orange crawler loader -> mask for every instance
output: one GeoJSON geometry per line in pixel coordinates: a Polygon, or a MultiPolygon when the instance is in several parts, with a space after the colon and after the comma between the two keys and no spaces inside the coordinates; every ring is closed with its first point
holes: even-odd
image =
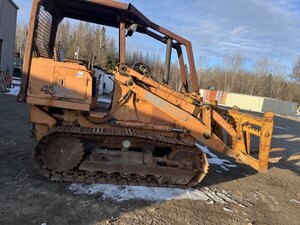
{"type": "Polygon", "coordinates": [[[209,169],[206,155],[194,145],[198,141],[212,150],[224,154],[252,167],[261,173],[267,171],[273,125],[273,113],[267,112],[260,118],[241,113],[236,109],[227,110],[210,103],[205,103],[199,94],[199,90],[191,42],[152,22],[132,5],[108,0],[33,0],[22,73],[22,81],[18,101],[30,104],[30,120],[33,124],[34,135],[37,143],[33,156],[34,164],[42,175],[56,181],[110,183],[136,185],[189,187],[197,185],[204,177],[209,169]],[[69,59],[59,60],[55,46],[55,40],[58,26],[64,18],[71,18],[117,28],[119,32],[119,60],[118,67],[114,72],[114,85],[111,104],[98,102],[97,79],[93,70],[82,61],[69,59]],[[126,39],[135,32],[139,32],[166,44],[165,70],[160,83],[154,78],[143,62],[132,68],[126,64],[126,39]],[[168,85],[172,49],[177,52],[180,69],[182,86],[181,93],[174,90],[168,85]],[[259,140],[259,152],[254,157],[251,151],[251,138],[254,134],[259,140]],[[188,61],[190,76],[187,76],[184,59],[188,61]],[[187,57],[182,56],[185,49],[187,57]]]}

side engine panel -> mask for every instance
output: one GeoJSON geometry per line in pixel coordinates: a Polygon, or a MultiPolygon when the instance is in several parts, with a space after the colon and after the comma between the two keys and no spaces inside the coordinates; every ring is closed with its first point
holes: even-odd
{"type": "Polygon", "coordinates": [[[84,66],[74,63],[56,62],[51,59],[41,58],[33,58],[30,72],[30,76],[27,93],[28,96],[27,103],[35,105],[47,106],[89,111],[92,101],[92,79],[91,72],[87,70],[84,66]]]}

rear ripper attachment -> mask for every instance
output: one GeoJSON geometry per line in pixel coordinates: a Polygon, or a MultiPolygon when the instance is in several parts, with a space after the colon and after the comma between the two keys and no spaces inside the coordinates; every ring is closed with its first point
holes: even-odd
{"type": "Polygon", "coordinates": [[[231,157],[241,163],[247,164],[260,172],[267,172],[272,135],[273,121],[273,113],[267,112],[260,118],[239,112],[236,108],[227,110],[215,104],[206,104],[200,96],[191,42],[152,22],[132,5],[108,0],[33,0],[23,65],[21,88],[17,101],[30,103],[30,120],[33,124],[34,135],[37,143],[33,156],[34,165],[43,176],[55,181],[139,185],[187,188],[197,185],[208,172],[208,162],[204,153],[194,145],[198,141],[215,151],[231,157]],[[112,75],[114,88],[110,94],[111,104],[98,101],[100,87],[105,85],[93,66],[93,60],[62,59],[59,49],[54,44],[58,26],[65,17],[117,28],[119,32],[119,59],[118,66],[112,75]],[[143,62],[136,62],[131,68],[126,61],[126,39],[131,37],[136,31],[167,45],[164,73],[160,76],[151,72],[151,68],[143,62]],[[177,91],[172,88],[170,82],[170,69],[172,50],[176,51],[180,68],[181,90],[177,91]],[[252,151],[255,140],[259,142],[257,152],[252,151]],[[186,50],[186,60],[182,51],[186,50]],[[189,77],[185,66],[189,67],[189,77]]]}

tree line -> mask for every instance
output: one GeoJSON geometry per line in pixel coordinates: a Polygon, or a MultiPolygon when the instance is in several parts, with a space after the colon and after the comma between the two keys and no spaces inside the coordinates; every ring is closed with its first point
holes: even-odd
{"type": "MultiPolygon", "coordinates": [[[[197,72],[199,87],[205,89],[210,88],[225,91],[267,97],[296,102],[300,103],[300,56],[295,63],[292,73],[288,75],[278,67],[276,63],[269,59],[263,58],[256,61],[250,69],[245,67],[246,60],[241,53],[233,53],[224,56],[223,64],[218,66],[211,67],[210,68],[204,56],[200,60],[197,72]]],[[[72,24],[67,20],[61,23],[58,29],[56,40],[56,46],[60,48],[64,53],[64,57],[73,59],[77,57],[81,60],[90,61],[108,71],[112,71],[117,66],[118,58],[116,43],[113,37],[107,37],[105,27],[84,22],[72,24]]],[[[142,62],[149,66],[152,76],[158,80],[164,74],[164,64],[159,55],[139,50],[127,50],[126,60],[128,65],[132,67],[135,63],[142,62]]],[[[22,59],[24,53],[27,25],[18,25],[16,36],[16,51],[22,59]]],[[[175,61],[171,64],[169,85],[177,90],[181,90],[181,80],[178,62],[175,61]]],[[[190,76],[188,68],[186,66],[187,75],[190,76]]]]}

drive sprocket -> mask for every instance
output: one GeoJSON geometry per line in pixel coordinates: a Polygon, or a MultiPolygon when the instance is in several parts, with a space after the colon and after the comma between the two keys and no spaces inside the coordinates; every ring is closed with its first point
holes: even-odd
{"type": "Polygon", "coordinates": [[[41,151],[41,153],[38,160],[42,161],[43,166],[53,171],[60,172],[71,170],[75,168],[79,165],[83,158],[84,154],[84,148],[82,143],[79,138],[73,137],[55,137],[49,140],[48,140],[44,147],[41,151]]]}

